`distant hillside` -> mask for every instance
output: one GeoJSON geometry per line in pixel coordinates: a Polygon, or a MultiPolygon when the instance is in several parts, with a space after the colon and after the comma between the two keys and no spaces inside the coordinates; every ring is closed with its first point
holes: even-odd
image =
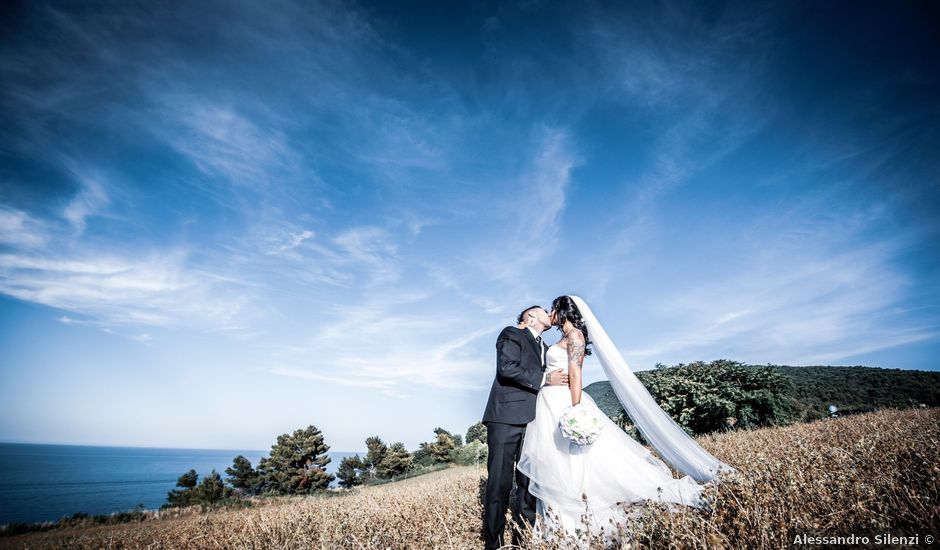
{"type": "MultiPolygon", "coordinates": [[[[769,367],[786,378],[790,384],[789,394],[796,408],[801,411],[803,421],[827,416],[829,404],[834,404],[844,413],[890,407],[907,407],[922,403],[928,406],[940,406],[940,372],[880,368],[857,366],[846,367],[818,366],[799,367],[770,365],[760,365],[755,367],[769,367]]],[[[622,408],[608,381],[591,383],[585,390],[608,416],[614,417],[622,412],[622,408]]],[[[645,385],[649,385],[650,370],[635,373],[645,385]]],[[[658,370],[665,372],[678,369],[676,367],[665,367],[658,370]]]]}

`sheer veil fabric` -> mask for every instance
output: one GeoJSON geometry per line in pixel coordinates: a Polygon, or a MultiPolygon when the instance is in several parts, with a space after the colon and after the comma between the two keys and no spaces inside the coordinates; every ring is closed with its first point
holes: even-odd
{"type": "MultiPolygon", "coordinates": [[[[589,547],[591,536],[600,535],[606,539],[615,535],[612,526],[641,511],[648,502],[659,502],[672,509],[676,506],[705,507],[704,484],[700,482],[714,479],[719,471],[732,469],[707,453],[662,410],[628,367],[587,305],[580,298],[572,297],[582,314],[596,353],[619,399],[645,438],[671,463],[685,475],[675,479],[667,463],[621,429],[602,412],[588,393],[582,393],[580,404],[583,410],[598,417],[602,425],[600,438],[583,447],[565,438],[558,424],[571,404],[571,392],[567,386],[545,386],[537,393],[535,418],[526,425],[525,435],[516,468],[528,478],[528,491],[537,498],[536,519],[532,534],[536,539],[557,540],[565,546],[589,547]]],[[[553,344],[546,353],[546,371],[568,372],[568,356],[565,348],[553,344]]]]}
{"type": "Polygon", "coordinates": [[[633,422],[643,436],[667,462],[681,472],[702,483],[714,480],[722,472],[736,472],[733,468],[717,459],[706,451],[673,420],[655,401],[627,364],[585,301],[577,296],[570,296],[577,306],[584,320],[595,353],[618,399],[633,422]]]}

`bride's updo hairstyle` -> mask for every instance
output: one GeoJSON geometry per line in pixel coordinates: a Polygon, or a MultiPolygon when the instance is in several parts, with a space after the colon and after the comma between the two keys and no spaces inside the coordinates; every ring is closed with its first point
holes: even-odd
{"type": "Polygon", "coordinates": [[[591,343],[588,332],[581,314],[575,302],[567,295],[558,297],[552,301],[552,308],[555,312],[557,325],[559,330],[563,330],[564,322],[568,321],[583,334],[585,341],[585,356],[591,355],[591,351],[589,347],[591,343]]]}

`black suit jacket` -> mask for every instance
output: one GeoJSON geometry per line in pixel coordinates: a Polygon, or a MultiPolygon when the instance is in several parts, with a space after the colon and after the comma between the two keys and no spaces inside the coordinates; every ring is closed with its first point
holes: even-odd
{"type": "Polygon", "coordinates": [[[496,341],[497,356],[496,374],[483,417],[483,423],[492,422],[508,424],[526,424],[534,419],[537,394],[541,386],[545,368],[542,362],[542,356],[548,347],[542,342],[543,350],[539,350],[539,346],[531,332],[528,328],[505,327],[496,341]]]}

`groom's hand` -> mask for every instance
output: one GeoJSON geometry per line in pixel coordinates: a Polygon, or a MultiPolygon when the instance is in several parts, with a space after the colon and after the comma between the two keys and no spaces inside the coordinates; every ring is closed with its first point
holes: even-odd
{"type": "Polygon", "coordinates": [[[560,371],[554,371],[549,373],[547,383],[549,385],[568,385],[568,374],[560,371]]]}

